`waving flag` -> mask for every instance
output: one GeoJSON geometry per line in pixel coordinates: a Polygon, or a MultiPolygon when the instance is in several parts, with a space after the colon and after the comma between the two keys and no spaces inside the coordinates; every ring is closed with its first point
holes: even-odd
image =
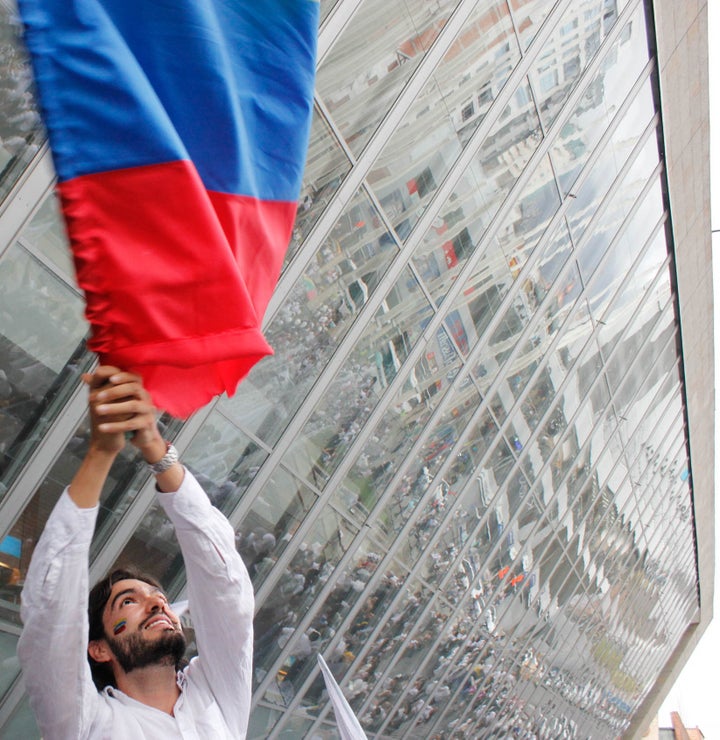
{"type": "Polygon", "coordinates": [[[319,3],[312,0],[19,0],[19,6],[58,177],[58,190],[91,331],[90,349],[98,353],[102,362],[140,373],[157,406],[183,418],[223,391],[231,394],[256,361],[272,352],[261,332],[262,318],[279,275],[293,225],[307,147],[312,110],[319,3]]]}

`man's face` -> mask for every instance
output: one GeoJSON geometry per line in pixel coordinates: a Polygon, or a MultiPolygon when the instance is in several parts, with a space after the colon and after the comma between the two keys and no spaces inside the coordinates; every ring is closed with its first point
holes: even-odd
{"type": "Polygon", "coordinates": [[[184,654],[186,641],[178,618],[171,610],[164,594],[159,589],[141,580],[127,579],[114,583],[103,613],[103,624],[107,642],[120,667],[126,674],[138,668],[159,664],[175,665],[184,654]]]}

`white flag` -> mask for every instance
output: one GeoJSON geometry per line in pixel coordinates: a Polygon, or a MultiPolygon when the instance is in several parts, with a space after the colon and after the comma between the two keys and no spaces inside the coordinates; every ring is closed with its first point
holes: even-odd
{"type": "Polygon", "coordinates": [[[332,702],[340,734],[342,740],[367,740],[367,737],[362,728],[357,718],[353,712],[348,702],[334,678],[322,655],[318,654],[318,662],[322,671],[328,693],[332,702]]]}

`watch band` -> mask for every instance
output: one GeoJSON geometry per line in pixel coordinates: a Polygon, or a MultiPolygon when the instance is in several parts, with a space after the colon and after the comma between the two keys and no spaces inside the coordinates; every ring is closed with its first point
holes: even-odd
{"type": "Polygon", "coordinates": [[[147,466],[153,474],[158,475],[166,471],[179,460],[178,452],[172,443],[167,442],[167,449],[165,455],[158,461],[152,464],[146,463],[147,466]]]}

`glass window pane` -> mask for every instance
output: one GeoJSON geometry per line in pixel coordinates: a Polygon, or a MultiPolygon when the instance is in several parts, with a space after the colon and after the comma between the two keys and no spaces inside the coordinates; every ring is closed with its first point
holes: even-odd
{"type": "MultiPolygon", "coordinates": [[[[352,527],[330,508],[326,507],[321,511],[318,519],[302,541],[296,544],[296,550],[289,565],[265,602],[258,605],[255,621],[255,681],[259,683],[264,679],[275,661],[293,637],[297,626],[304,617],[308,608],[335,569],[346,550],[357,534],[357,529],[352,527]]],[[[291,665],[286,665],[275,678],[285,704],[293,697],[283,693],[282,683],[291,665]]],[[[352,579],[344,578],[344,589],[353,590],[352,579]]]]}
{"type": "MultiPolygon", "coordinates": [[[[531,434],[535,429],[540,419],[544,417],[551,403],[555,386],[558,380],[562,380],[562,376],[554,381],[554,374],[549,371],[548,367],[544,367],[533,381],[529,391],[523,400],[520,412],[524,423],[531,434]]],[[[546,427],[546,433],[552,433],[555,428],[551,418],[546,427]]],[[[561,363],[552,363],[553,368],[561,363]]],[[[542,441],[544,435],[539,437],[542,441]]]]}
{"type": "MultiPolygon", "coordinates": [[[[452,379],[459,369],[459,359],[452,349],[448,354],[447,363],[443,362],[440,368],[437,362],[430,364],[426,356],[417,363],[388,411],[370,436],[353,467],[346,477],[340,499],[344,500],[351,491],[355,492],[353,504],[359,500],[366,516],[372,509],[397,471],[398,461],[402,461],[419,436],[425,431],[429,418],[449,389],[448,379],[452,379]]],[[[462,405],[467,409],[475,407],[478,395],[471,388],[462,405]]],[[[454,407],[455,417],[460,412],[454,407]]]]}
{"type": "Polygon", "coordinates": [[[85,326],[81,318],[82,307],[80,298],[23,247],[15,243],[0,259],[0,383],[0,497],[4,494],[48,427],[80,382],[80,374],[92,360],[84,349],[85,326]]]}
{"type": "Polygon", "coordinates": [[[565,212],[574,238],[579,240],[592,215],[596,211],[614,179],[625,162],[634,158],[633,149],[639,146],[644,133],[655,113],[655,108],[652,95],[652,82],[650,78],[640,90],[593,166],[584,176],[582,184],[576,185],[575,178],[585,164],[592,150],[593,142],[585,140],[589,130],[579,128],[580,121],[572,120],[565,126],[550,153],[563,193],[572,192],[573,199],[565,212]]]}
{"type": "MultiPolygon", "coordinates": [[[[615,113],[640,75],[648,60],[647,46],[645,42],[645,20],[643,6],[640,5],[607,55],[592,81],[588,84],[583,96],[566,122],[551,149],[550,156],[557,169],[563,195],[571,192],[573,182],[612,120],[615,113]],[[637,33],[642,34],[642,39],[635,39],[637,33]]],[[[540,106],[541,114],[546,114],[548,124],[555,119],[565,99],[565,95],[557,95],[551,90],[540,106]],[[563,101],[556,105],[553,100],[563,101]]]]}
{"type": "Polygon", "coordinates": [[[415,583],[413,588],[408,589],[408,594],[386,624],[383,634],[375,643],[378,647],[377,654],[367,653],[363,664],[357,663],[353,666],[353,677],[348,684],[348,699],[353,709],[357,714],[364,729],[374,731],[378,729],[387,715],[387,709],[394,704],[404,687],[410,683],[412,672],[406,673],[405,666],[398,666],[397,660],[402,647],[401,641],[392,638],[397,634],[398,625],[402,624],[410,627],[403,633],[407,636],[419,617],[420,612],[417,597],[429,598],[430,594],[422,590],[415,583]],[[381,697],[373,700],[364,712],[360,714],[360,709],[365,702],[371,690],[377,686],[383,674],[391,665],[394,676],[385,678],[380,685],[381,697]],[[385,703],[385,712],[380,708],[380,703],[385,703]]]}
{"type": "MultiPolygon", "coordinates": [[[[25,369],[20,374],[41,376],[44,370],[56,375],[66,363],[70,348],[74,351],[86,331],[82,316],[82,303],[80,297],[23,247],[16,243],[0,259],[0,313],[4,334],[9,347],[1,356],[6,364],[5,375],[16,367],[25,369]],[[20,357],[12,354],[21,352],[35,360],[35,367],[31,369],[22,363],[20,357]],[[46,316],[53,316],[53,322],[43,321],[46,316]]],[[[35,384],[43,385],[41,377],[36,377],[35,384]]]]}
{"type": "MultiPolygon", "coordinates": [[[[505,220],[504,224],[498,234],[498,240],[505,257],[505,261],[512,274],[517,274],[532,255],[550,221],[561,204],[553,171],[548,157],[543,157],[537,164],[530,181],[518,198],[505,220]]],[[[557,243],[553,250],[537,261],[543,263],[557,257],[561,247],[557,243]]]]}
{"type": "MultiPolygon", "coordinates": [[[[584,278],[588,280],[604,256],[612,240],[646,185],[650,176],[658,162],[657,147],[652,137],[644,146],[640,157],[636,160],[603,210],[601,219],[588,238],[581,240],[578,251],[578,261],[584,278]]],[[[641,210],[646,213],[655,214],[650,220],[638,219],[637,214],[633,217],[635,224],[634,229],[642,228],[647,236],[651,227],[655,226],[663,210],[663,202],[650,194],[645,197],[649,201],[641,210]]],[[[632,255],[636,254],[640,247],[644,244],[645,237],[633,244],[632,255]]]]}
{"type": "MultiPolygon", "coordinates": [[[[336,679],[340,680],[351,667],[357,654],[364,648],[370,634],[392,599],[402,587],[402,581],[397,575],[397,563],[385,574],[380,585],[369,592],[368,581],[375,576],[381,558],[370,542],[365,542],[324,601],[319,612],[309,627],[303,634],[295,635],[290,647],[290,653],[281,671],[283,695],[296,694],[312,669],[316,669],[318,652],[324,656],[336,679]],[[361,600],[363,603],[346,629],[340,642],[334,640],[338,629],[349,613],[361,600]],[[336,646],[330,650],[326,648],[332,639],[336,646]]],[[[319,676],[302,699],[311,706],[317,705],[323,697],[324,683],[319,676]]]]}
{"type": "Polygon", "coordinates": [[[41,736],[27,697],[25,697],[16,708],[8,722],[3,725],[3,731],[7,738],[36,738],[41,736]]]}
{"type": "Polygon", "coordinates": [[[667,258],[667,246],[664,229],[660,229],[656,234],[642,256],[640,264],[636,268],[629,276],[630,280],[625,283],[620,294],[615,296],[609,306],[607,301],[603,301],[603,292],[595,299],[593,307],[598,314],[603,316],[603,321],[612,320],[616,322],[622,321],[621,317],[629,315],[644,299],[646,291],[652,289],[656,276],[660,270],[667,272],[666,262],[667,258]]]}
{"type": "Polygon", "coordinates": [[[550,0],[510,0],[509,4],[523,51],[527,49],[544,22],[547,15],[555,4],[550,0]]]}
{"type": "MultiPolygon", "coordinates": [[[[426,677],[417,671],[419,665],[426,656],[427,646],[431,645],[444,627],[446,622],[451,616],[451,611],[448,607],[440,605],[419,623],[411,624],[407,634],[408,639],[393,669],[395,676],[384,683],[383,700],[375,699],[360,718],[364,728],[376,733],[384,723],[387,716],[381,705],[382,701],[387,701],[387,709],[393,707],[404,690],[416,683],[421,684],[426,677]]],[[[402,731],[403,724],[410,716],[404,711],[401,722],[393,726],[393,730],[402,731]]],[[[376,676],[369,676],[367,682],[371,686],[378,681],[376,676]]],[[[353,697],[353,706],[358,703],[357,697],[353,697]]]]}
{"type": "Polygon", "coordinates": [[[350,168],[350,163],[334,136],[322,114],[315,108],[301,190],[298,202],[298,208],[290,245],[285,260],[285,265],[295,256],[305,238],[310,232],[339,187],[350,168]]]}
{"type": "Polygon", "coordinates": [[[281,467],[277,467],[266,482],[239,526],[236,536],[237,547],[257,588],[261,585],[274,566],[277,559],[290,543],[297,530],[317,500],[317,495],[295,477],[281,467]]]}
{"type": "MultiPolygon", "coordinates": [[[[426,235],[413,260],[428,289],[437,303],[442,301],[467,260],[474,256],[477,245],[482,241],[488,225],[537,146],[539,125],[533,109],[528,109],[514,118],[502,119],[484,142],[480,151],[456,186],[439,218],[426,235]],[[509,147],[513,149],[513,158],[507,158],[503,153],[509,147]]],[[[537,169],[537,175],[519,198],[517,205],[499,233],[498,241],[485,245],[483,254],[464,292],[469,294],[493,283],[500,286],[511,282],[524,262],[541,233],[542,224],[552,215],[553,205],[560,205],[548,159],[544,157],[537,169]]]]}
{"type": "MultiPolygon", "coordinates": [[[[511,26],[505,1],[489,4],[480,2],[423,91],[418,96],[377,159],[368,178],[400,237],[405,238],[445,177],[473,132],[480,124],[519,58],[519,51],[511,26]],[[419,126],[423,131],[423,137],[417,136],[419,126]]],[[[528,89],[522,85],[503,114],[504,123],[511,119],[516,125],[533,106],[528,89]]]]}
{"type": "Polygon", "coordinates": [[[416,343],[422,336],[422,328],[432,315],[430,304],[419,289],[414,277],[406,268],[393,289],[397,297],[391,300],[392,291],[362,335],[329,387],[320,403],[285,457],[285,464],[301,476],[323,487],[362,428],[385,390],[394,380],[416,343]]]}
{"type": "Polygon", "coordinates": [[[274,444],[300,406],[325,365],[343,339],[366,302],[370,299],[399,249],[384,226],[377,212],[363,191],[359,191],[335,225],[331,234],[319,249],[303,276],[299,279],[264,332],[275,353],[256,365],[233,398],[221,400],[222,411],[240,427],[249,431],[269,445],[274,444]]]}
{"type": "Polygon", "coordinates": [[[402,552],[403,561],[411,565],[421,557],[428,542],[442,525],[450,510],[450,503],[455,501],[472,472],[471,461],[481,459],[491,437],[492,424],[487,413],[476,419],[468,432],[468,424],[476,415],[476,405],[460,406],[451,405],[447,412],[437,421],[435,431],[428,439],[397,487],[391,499],[387,502],[382,520],[387,528],[390,541],[394,539],[411,517],[420,511],[405,540],[402,552]],[[465,440],[460,447],[455,446],[461,434],[465,440]],[[448,469],[442,468],[450,460],[448,469]]]}
{"type": "Polygon", "coordinates": [[[339,0],[321,0],[321,11],[320,9],[321,17],[321,24],[325,20],[332,11],[339,0]]]}
{"type": "MultiPolygon", "coordinates": [[[[0,672],[0,697],[3,697],[14,683],[20,672],[20,667],[16,652],[19,631],[16,626],[20,623],[19,616],[20,601],[18,588],[14,588],[15,584],[11,583],[15,573],[11,573],[3,561],[0,565],[0,624],[4,629],[0,630],[0,672]]],[[[0,558],[4,558],[5,553],[1,553],[0,558]]]]}
{"type": "MultiPolygon", "coordinates": [[[[435,103],[430,96],[432,87],[420,94],[415,110],[408,117],[407,125],[412,125],[422,116],[424,125],[428,127],[426,105],[437,111],[437,119],[449,116],[458,138],[463,146],[481,122],[520,59],[520,52],[505,1],[480,2],[464,24],[463,29],[432,76],[440,97],[435,103]],[[440,114],[441,107],[445,109],[444,114],[440,114]]],[[[524,88],[519,86],[513,104],[523,108],[529,101],[524,88]]]]}
{"type": "Polygon", "coordinates": [[[296,716],[292,716],[291,718],[276,737],[286,740],[294,740],[297,738],[306,737],[309,730],[313,723],[312,718],[305,718],[296,716]]]}
{"type": "MultiPolygon", "coordinates": [[[[616,3],[571,3],[564,16],[553,30],[530,76],[536,94],[541,115],[547,127],[555,120],[569,94],[619,17],[616,3]]],[[[615,98],[616,90],[622,99],[648,59],[644,15],[641,8],[635,14],[603,61],[601,70],[595,79],[588,87],[579,109],[586,112],[603,105],[607,95],[615,98]],[[635,41],[633,35],[642,35],[642,44],[635,41]]]]}
{"type": "Polygon", "coordinates": [[[34,215],[31,222],[25,227],[21,237],[23,244],[42,253],[48,264],[73,287],[75,287],[74,268],[70,248],[68,242],[65,226],[60,213],[58,199],[53,190],[44,200],[34,215]]]}
{"type": "Polygon", "coordinates": [[[207,493],[213,504],[227,515],[236,507],[257,472],[268,456],[268,452],[255,443],[219,412],[215,409],[205,421],[183,456],[183,462],[192,470],[207,493]]]}
{"type": "Polygon", "coordinates": [[[34,97],[30,67],[25,50],[20,40],[21,25],[12,5],[2,3],[0,7],[0,56],[3,72],[3,83],[0,89],[0,203],[43,143],[45,137],[34,97]]]}
{"type": "Polygon", "coordinates": [[[405,4],[394,6],[393,13],[388,13],[384,0],[365,0],[353,17],[324,60],[317,73],[317,87],[325,105],[347,142],[356,154],[361,151],[400,92],[446,23],[458,1],[418,0],[411,5],[405,4]]]}
{"type": "MultiPolygon", "coordinates": [[[[250,714],[250,718],[247,736],[248,740],[266,740],[272,730],[283,715],[282,710],[269,707],[262,703],[253,709],[250,714]]],[[[275,691],[271,696],[271,701],[275,699],[275,691]]]]}
{"type": "MultiPolygon", "coordinates": [[[[594,315],[601,315],[607,303],[609,296],[613,296],[628,275],[631,275],[638,299],[643,295],[646,285],[639,284],[643,277],[647,280],[648,274],[644,271],[639,273],[631,267],[650,237],[653,229],[657,228],[663,213],[664,205],[661,190],[661,185],[658,180],[646,195],[624,232],[610,247],[602,264],[598,269],[591,282],[592,289],[587,296],[594,315]]],[[[657,257],[664,258],[667,253],[656,248],[654,260],[652,246],[657,240],[657,235],[649,250],[651,254],[643,260],[647,268],[654,267],[656,273],[659,262],[657,257]]]]}

